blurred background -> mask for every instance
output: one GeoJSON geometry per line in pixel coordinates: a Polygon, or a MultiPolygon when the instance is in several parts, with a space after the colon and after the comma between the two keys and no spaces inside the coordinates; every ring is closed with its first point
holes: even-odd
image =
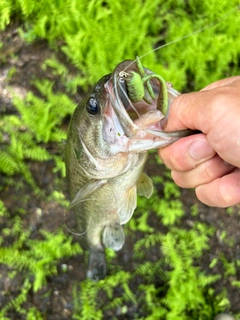
{"type": "Polygon", "coordinates": [[[79,245],[77,236],[72,235],[66,227],[75,224],[71,217],[65,215],[68,206],[64,159],[64,144],[71,115],[77,105],[92,86],[104,75],[112,72],[116,65],[123,60],[140,57],[142,64],[171,82],[178,91],[185,92],[197,90],[218,79],[240,74],[240,24],[239,1],[197,0],[193,1],[179,0],[124,0],[120,2],[113,0],[100,1],[96,0],[0,0],[0,245],[0,319],[50,319],[174,319],[213,319],[219,312],[228,312],[240,320],[240,258],[239,207],[224,209],[210,208],[197,201],[193,190],[180,189],[172,182],[170,173],[158,159],[156,152],[151,152],[145,171],[152,177],[155,187],[154,195],[148,200],[139,197],[137,210],[129,223],[125,226],[126,244],[118,254],[107,249],[108,273],[106,278],[96,283],[85,279],[87,256],[79,245]]]}

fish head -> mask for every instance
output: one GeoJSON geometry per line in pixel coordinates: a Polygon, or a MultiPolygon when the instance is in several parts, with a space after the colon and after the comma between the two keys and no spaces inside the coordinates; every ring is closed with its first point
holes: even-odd
{"type": "MultiPolygon", "coordinates": [[[[69,128],[66,147],[66,162],[76,160],[88,177],[93,179],[110,178],[119,174],[129,169],[130,164],[126,158],[128,142],[128,138],[125,134],[121,121],[112,107],[112,100],[111,93],[105,88],[112,75],[103,76],[77,107],[72,116],[69,128]]],[[[137,163],[137,157],[132,156],[137,163]]],[[[74,166],[67,166],[70,170],[74,166]]]]}
{"type": "Polygon", "coordinates": [[[170,132],[164,132],[163,127],[168,117],[169,109],[173,101],[180,93],[174,89],[170,83],[165,81],[162,77],[141,65],[139,60],[125,60],[118,65],[105,85],[105,88],[111,101],[111,105],[120,123],[125,136],[129,139],[128,148],[128,152],[143,152],[151,149],[163,147],[169,145],[180,138],[193,133],[191,130],[185,130],[170,132]],[[139,93],[141,94],[139,98],[139,93]]]}
{"type": "Polygon", "coordinates": [[[151,149],[167,146],[180,138],[189,134],[188,130],[172,132],[164,132],[162,128],[163,123],[162,120],[166,119],[163,110],[160,110],[159,97],[165,95],[163,100],[167,103],[167,110],[174,98],[180,94],[168,83],[164,81],[160,81],[152,71],[143,67],[139,71],[139,66],[136,61],[129,60],[125,60],[118,65],[112,73],[105,76],[98,82],[76,109],[73,115],[67,140],[74,144],[74,149],[77,157],[81,160],[81,166],[88,170],[90,178],[108,178],[121,174],[137,163],[138,159],[137,155],[151,149]],[[142,83],[146,77],[150,76],[148,83],[152,91],[152,95],[149,100],[149,93],[145,96],[137,101],[132,101],[127,87],[128,85],[127,80],[124,75],[127,75],[133,72],[139,76],[142,83]],[[104,176],[99,173],[104,171],[104,176]]]}

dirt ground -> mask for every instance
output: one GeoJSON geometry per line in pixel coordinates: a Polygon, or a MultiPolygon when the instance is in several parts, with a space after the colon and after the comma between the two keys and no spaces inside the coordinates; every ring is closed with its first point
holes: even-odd
{"type": "MultiPolygon", "coordinates": [[[[16,25],[12,25],[5,31],[0,34],[0,41],[5,44],[0,50],[0,116],[17,112],[12,105],[12,91],[23,98],[28,90],[35,90],[31,83],[32,78],[47,78],[54,80],[58,89],[62,86],[52,74],[42,70],[41,65],[45,59],[51,57],[52,53],[45,41],[39,41],[31,45],[25,44],[18,35],[16,25]],[[14,66],[15,72],[9,81],[7,79],[9,72],[14,66]]],[[[36,293],[31,292],[25,307],[34,306],[44,314],[48,320],[71,319],[73,310],[72,291],[74,282],[81,281],[85,278],[86,267],[82,257],[77,256],[60,262],[58,266],[59,274],[48,279],[47,285],[36,293]],[[68,272],[63,272],[62,267],[65,263],[68,272]],[[50,291],[50,295],[43,295],[50,291]]],[[[234,207],[231,215],[224,209],[211,208],[199,203],[192,190],[182,190],[181,196],[186,214],[182,221],[183,225],[188,226],[193,218],[190,214],[190,207],[198,202],[200,212],[199,219],[207,224],[216,228],[216,232],[211,242],[211,249],[202,259],[202,269],[208,270],[210,261],[222,252],[229,260],[233,258],[240,259],[240,235],[239,228],[240,220],[239,209],[234,207]],[[233,241],[233,246],[229,246],[219,238],[222,231],[227,231],[227,237],[233,241]]],[[[11,214],[17,206],[26,208],[28,213],[25,217],[23,224],[32,226],[37,230],[42,228],[52,232],[64,225],[64,208],[55,202],[47,202],[36,197],[27,185],[18,192],[12,187],[5,186],[5,177],[0,174],[0,181],[1,187],[0,196],[11,214]],[[31,201],[24,201],[26,193],[31,201]],[[37,215],[41,207],[41,216],[37,215]]],[[[55,175],[51,172],[54,164],[50,161],[42,163],[31,163],[31,170],[40,188],[44,189],[48,195],[56,187],[54,181],[55,175]]],[[[0,264],[0,309],[9,300],[9,296],[13,297],[17,294],[22,282],[21,276],[12,280],[7,277],[8,269],[0,264]]],[[[226,280],[221,280],[216,283],[217,292],[224,288],[228,288],[228,297],[231,303],[233,313],[240,312],[240,297],[239,290],[230,286],[231,276],[226,280]]],[[[131,238],[116,258],[116,264],[125,265],[127,260],[129,270],[134,270],[134,265],[131,265],[132,247],[131,238]]],[[[153,175],[160,175],[165,170],[163,166],[152,165],[150,160],[146,171],[153,175]]],[[[77,103],[81,96],[80,92],[72,97],[77,103]]],[[[20,319],[13,313],[8,314],[11,319],[20,319]]],[[[109,313],[105,318],[110,319],[118,315],[109,313]]],[[[223,270],[217,266],[217,272],[223,274],[223,270]]],[[[62,189],[66,188],[65,181],[62,181],[62,189]]],[[[131,313],[128,313],[127,319],[131,319],[131,313]]],[[[240,269],[237,279],[240,280],[240,269]]],[[[136,310],[132,309],[132,316],[136,310]]],[[[66,127],[69,120],[66,118],[66,127]]],[[[62,58],[60,52],[58,58],[62,58]]]]}

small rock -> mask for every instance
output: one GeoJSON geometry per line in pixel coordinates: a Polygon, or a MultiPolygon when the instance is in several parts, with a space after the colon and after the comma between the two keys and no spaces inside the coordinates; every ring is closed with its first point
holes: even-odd
{"type": "Polygon", "coordinates": [[[67,272],[68,268],[67,264],[61,264],[61,268],[62,272],[67,272]]]}
{"type": "Polygon", "coordinates": [[[215,320],[235,320],[235,317],[229,314],[225,313],[221,313],[217,315],[214,319],[215,320]]]}

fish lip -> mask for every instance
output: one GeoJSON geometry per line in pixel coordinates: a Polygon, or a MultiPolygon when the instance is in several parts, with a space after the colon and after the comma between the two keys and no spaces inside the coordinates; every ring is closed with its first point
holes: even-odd
{"type": "MultiPolygon", "coordinates": [[[[160,110],[162,105],[160,102],[159,97],[161,86],[159,81],[156,77],[152,77],[151,81],[151,85],[154,93],[151,97],[150,102],[146,102],[148,97],[144,95],[144,98],[137,102],[134,102],[130,99],[127,88],[128,84],[126,82],[125,75],[131,72],[139,72],[138,66],[136,65],[135,61],[129,60],[125,60],[118,65],[108,79],[105,81],[104,86],[106,92],[108,96],[108,100],[109,106],[114,112],[115,117],[112,121],[116,128],[116,124],[120,124],[125,136],[139,147],[141,142],[144,140],[149,142],[153,141],[157,142],[161,140],[164,141],[169,141],[168,145],[173,142],[173,137],[176,141],[176,136],[180,136],[180,132],[164,132],[163,127],[168,118],[169,108],[173,101],[180,93],[173,89],[171,84],[167,82],[166,83],[168,94],[168,103],[164,111],[160,110]],[[167,113],[165,116],[163,112],[167,113]]],[[[144,68],[145,75],[149,75],[154,74],[151,70],[144,68]]],[[[190,135],[187,131],[184,135],[190,135]]],[[[183,132],[181,134],[182,137],[183,132]]]]}
{"type": "MultiPolygon", "coordinates": [[[[125,134],[128,138],[132,138],[136,136],[137,131],[141,130],[141,120],[144,116],[153,112],[157,112],[161,113],[161,120],[164,116],[157,108],[157,98],[151,102],[151,105],[143,100],[133,103],[129,98],[125,87],[124,90],[118,83],[121,79],[118,72],[113,72],[112,76],[105,82],[104,86],[109,98],[111,106],[114,111],[123,130],[125,134]],[[135,116],[133,120],[129,114],[132,110],[135,116]],[[122,92],[122,97],[119,96],[122,92]]],[[[162,130],[159,119],[156,119],[156,123],[154,127],[161,131],[162,130]]]]}
{"type": "Polygon", "coordinates": [[[110,142],[116,142],[121,137],[125,136],[125,132],[123,128],[122,124],[119,120],[117,115],[112,107],[111,99],[109,98],[106,103],[103,112],[104,126],[102,127],[106,130],[103,130],[103,134],[106,140],[116,140],[110,142]]]}
{"type": "Polygon", "coordinates": [[[122,101],[119,96],[116,84],[113,77],[112,77],[108,80],[107,80],[104,86],[110,100],[110,103],[118,119],[119,124],[121,124],[121,126],[124,132],[127,137],[133,137],[135,133],[138,128],[134,123],[134,122],[129,115],[122,101]]]}

